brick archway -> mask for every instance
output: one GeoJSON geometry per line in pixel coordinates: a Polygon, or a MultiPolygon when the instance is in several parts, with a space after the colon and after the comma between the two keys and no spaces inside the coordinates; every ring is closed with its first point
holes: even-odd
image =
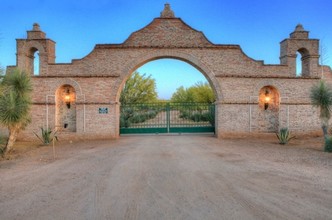
{"type": "MultiPolygon", "coordinates": [[[[119,80],[123,81],[115,86],[118,86],[115,100],[117,103],[119,100],[123,85],[130,76],[135,70],[149,62],[156,60],[165,58],[169,58],[179,60],[185,62],[194,67],[204,75],[207,80],[210,84],[214,92],[216,97],[216,101],[219,102],[222,98],[222,90],[216,78],[214,73],[197,58],[191,54],[180,52],[176,50],[156,50],[155,52],[147,54],[146,56],[140,57],[134,60],[130,60],[129,62],[124,65],[123,72],[128,74],[123,74],[119,80]]],[[[170,79],[171,82],[174,79],[170,79]]],[[[111,99],[114,100],[114,98],[111,99]]]]}

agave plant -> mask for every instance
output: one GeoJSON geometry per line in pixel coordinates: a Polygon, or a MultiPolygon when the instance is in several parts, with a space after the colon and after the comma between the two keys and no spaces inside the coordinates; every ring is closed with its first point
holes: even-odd
{"type": "Polygon", "coordinates": [[[281,128],[277,134],[276,132],[276,135],[279,140],[279,144],[283,144],[284,145],[288,143],[293,137],[294,139],[294,136],[291,136],[290,131],[289,132],[288,128],[281,128]]]}
{"type": "Polygon", "coordinates": [[[41,129],[41,136],[40,136],[34,132],[35,136],[36,135],[38,139],[42,141],[42,143],[46,145],[50,144],[53,140],[57,140],[58,142],[58,138],[56,134],[57,132],[58,131],[54,131],[49,128],[44,129],[43,127],[39,128],[41,129]]]}

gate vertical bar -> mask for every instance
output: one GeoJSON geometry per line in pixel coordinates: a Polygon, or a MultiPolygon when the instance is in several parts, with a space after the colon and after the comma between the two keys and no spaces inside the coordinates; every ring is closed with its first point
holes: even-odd
{"type": "Polygon", "coordinates": [[[167,133],[170,133],[170,105],[168,102],[166,105],[166,114],[167,128],[167,133]]]}

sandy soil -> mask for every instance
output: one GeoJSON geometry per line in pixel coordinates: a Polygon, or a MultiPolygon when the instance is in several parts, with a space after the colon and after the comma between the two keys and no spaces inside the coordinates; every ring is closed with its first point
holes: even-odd
{"type": "Polygon", "coordinates": [[[56,148],[57,159],[53,160],[52,146],[33,147],[28,151],[24,142],[19,144],[13,159],[0,162],[0,219],[157,219],[316,219],[332,219],[332,154],[322,152],[321,138],[296,139],[286,146],[279,145],[274,137],[257,138],[225,139],[219,140],[210,136],[202,136],[185,135],[179,136],[157,135],[129,136],[114,140],[66,143],[61,141],[56,148]]]}

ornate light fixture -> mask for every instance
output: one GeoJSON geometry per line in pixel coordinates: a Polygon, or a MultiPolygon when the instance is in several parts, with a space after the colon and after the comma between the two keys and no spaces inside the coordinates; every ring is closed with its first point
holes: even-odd
{"type": "Polygon", "coordinates": [[[66,105],[69,110],[71,106],[70,93],[69,89],[66,90],[65,101],[66,105]]]}
{"type": "Polygon", "coordinates": [[[264,106],[264,110],[267,110],[269,106],[269,104],[271,99],[269,95],[269,90],[266,89],[265,91],[264,106]]]}

